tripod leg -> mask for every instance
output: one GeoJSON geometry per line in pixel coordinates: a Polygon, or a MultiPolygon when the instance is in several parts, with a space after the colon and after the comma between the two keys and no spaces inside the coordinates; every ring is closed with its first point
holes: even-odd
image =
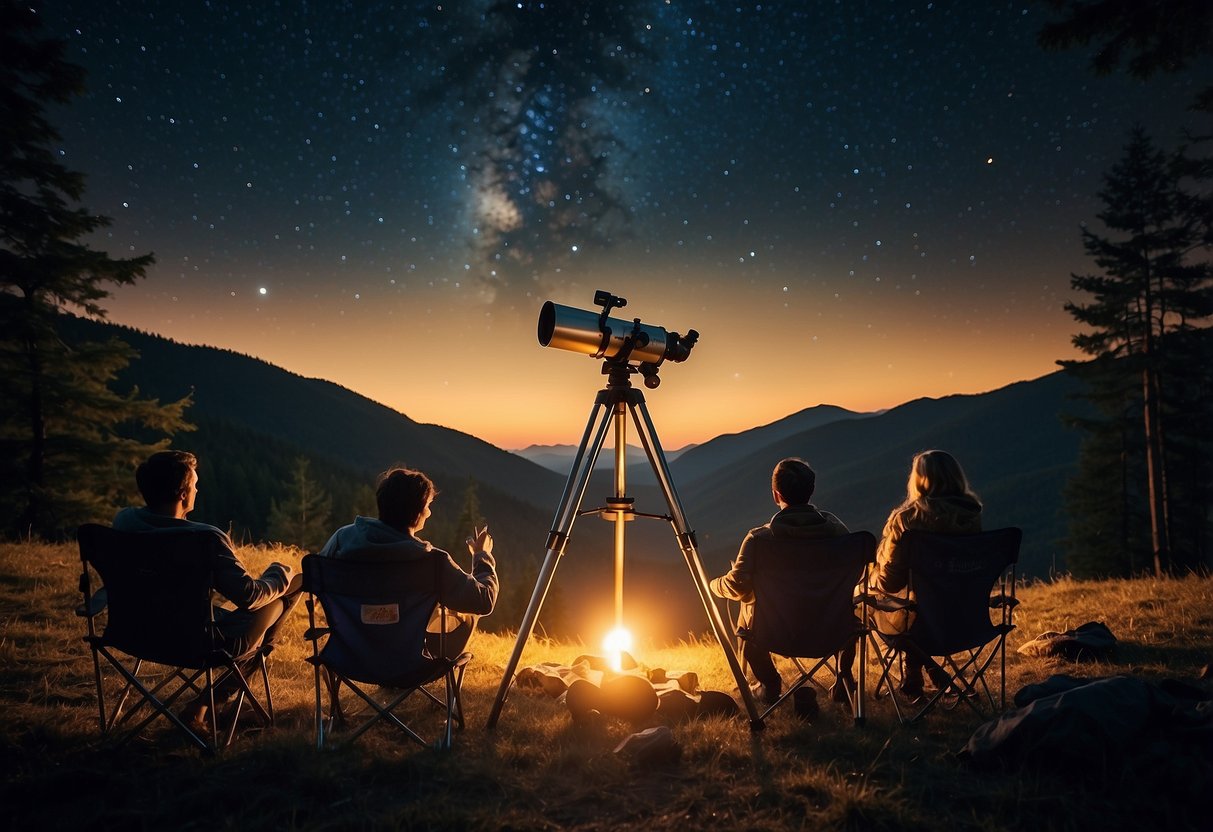
{"type": "Polygon", "coordinates": [[[641,392],[635,390],[628,403],[644,449],[666,500],[677,540],[714,632],[736,681],[750,721],[751,730],[760,730],[764,727],[762,719],[733,645],[729,629],[725,625],[711,594],[708,581],[698,554],[693,534],[689,529],[680,500],[675,490],[666,459],[641,392]]]}
{"type": "Polygon", "coordinates": [[[562,555],[611,420],[612,410],[604,395],[600,393],[592,410],[568,478],[548,539],[545,559],[540,571],[529,603],[519,628],[514,647],[501,681],[486,726],[492,730],[497,723],[523,650],[532,632],[552,581],[558,561],[562,555]]]}

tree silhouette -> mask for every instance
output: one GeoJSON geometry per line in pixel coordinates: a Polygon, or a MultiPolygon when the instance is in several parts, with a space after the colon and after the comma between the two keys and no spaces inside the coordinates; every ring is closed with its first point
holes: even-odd
{"type": "Polygon", "coordinates": [[[39,14],[27,4],[0,1],[0,270],[0,518],[7,532],[57,537],[86,519],[100,519],[129,494],[134,463],[168,442],[154,437],[189,428],[182,417],[189,397],[166,405],[140,398],[137,389],[121,396],[110,388],[117,375],[137,354],[120,340],[67,346],[58,331],[65,311],[103,318],[110,287],[133,284],[153,261],[152,254],[117,260],[81,241],[111,222],[79,205],[84,189],[84,177],[60,164],[55,146],[61,139],[44,112],[47,104],[64,104],[83,91],[84,71],[64,59],[65,42],[41,36],[39,14]]]}
{"type": "Polygon", "coordinates": [[[281,500],[272,497],[270,514],[267,523],[267,536],[272,540],[296,546],[307,551],[317,551],[326,541],[332,530],[332,501],[329,495],[310,475],[310,461],[301,455],[295,459],[290,480],[287,484],[281,500]]]}
{"type": "Polygon", "coordinates": [[[472,529],[477,528],[484,525],[484,519],[481,513],[476,480],[472,477],[469,477],[465,488],[463,505],[456,524],[456,533],[470,534],[472,529]]]}
{"type": "MultiPolygon", "coordinates": [[[[1213,5],[1204,0],[1058,0],[1044,0],[1045,4],[1064,15],[1043,27],[1038,34],[1038,42],[1046,49],[1063,49],[1098,44],[1090,64],[1097,74],[1109,74],[1124,63],[1133,76],[1146,79],[1159,72],[1172,73],[1185,70],[1213,55],[1213,5]]],[[[1208,110],[1213,108],[1213,85],[1207,85],[1196,95],[1195,108],[1208,110]]]]}
{"type": "MultiPolygon", "coordinates": [[[[1044,0],[1045,4],[1062,13],[1062,17],[1044,25],[1037,35],[1041,47],[1058,50],[1098,44],[1091,61],[1092,68],[1097,74],[1108,75],[1124,64],[1133,76],[1145,81],[1158,73],[1175,74],[1206,67],[1213,56],[1213,3],[1203,0],[1044,0]]],[[[1193,220],[1204,228],[1205,244],[1213,244],[1213,172],[1213,157],[1209,150],[1213,135],[1207,126],[1203,130],[1189,131],[1178,156],[1181,175],[1197,184],[1183,196],[1193,220]]],[[[1213,115],[1213,85],[1205,75],[1190,108],[1198,113],[1213,115]]]]}
{"type": "MultiPolygon", "coordinates": [[[[1123,159],[1112,168],[1099,195],[1105,207],[1097,216],[1111,235],[1105,237],[1085,227],[1082,231],[1084,247],[1103,273],[1071,276],[1071,286],[1092,299],[1086,302],[1067,302],[1066,309],[1087,330],[1073,337],[1074,346],[1095,359],[1091,362],[1060,362],[1081,371],[1092,385],[1091,400],[1100,407],[1110,423],[1095,433],[1103,438],[1084,447],[1084,457],[1109,449],[1108,434],[1120,431],[1124,455],[1136,455],[1127,437],[1140,436],[1154,572],[1160,575],[1171,570],[1172,484],[1169,476],[1175,456],[1167,447],[1168,428],[1175,425],[1183,435],[1191,434],[1184,415],[1167,398],[1189,387],[1204,370],[1190,363],[1189,344],[1208,343],[1199,333],[1213,312],[1213,268],[1207,260],[1194,260],[1192,256],[1208,245],[1202,225],[1188,210],[1190,199],[1180,186],[1181,168],[1156,148],[1139,127],[1133,131],[1123,159]]],[[[1085,457],[1084,471],[1108,470],[1085,457]]]]}

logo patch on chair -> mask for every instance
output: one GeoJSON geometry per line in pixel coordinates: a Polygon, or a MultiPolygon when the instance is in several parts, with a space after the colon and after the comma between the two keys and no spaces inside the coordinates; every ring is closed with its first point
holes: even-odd
{"type": "Polygon", "coordinates": [[[400,619],[399,604],[362,604],[361,609],[361,623],[372,625],[386,625],[399,623],[400,619]]]}

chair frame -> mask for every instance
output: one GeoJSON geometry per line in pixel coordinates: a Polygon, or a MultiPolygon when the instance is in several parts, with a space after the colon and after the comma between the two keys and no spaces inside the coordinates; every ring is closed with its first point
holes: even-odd
{"type": "MultiPolygon", "coordinates": [[[[214,616],[213,567],[210,563],[197,565],[196,586],[177,586],[175,594],[184,605],[196,605],[198,612],[197,634],[182,633],[182,648],[172,655],[140,655],[136,645],[112,643],[106,632],[112,613],[109,586],[103,585],[109,570],[104,553],[118,548],[124,557],[140,559],[153,570],[167,570],[170,561],[158,564],[150,560],[194,534],[188,531],[165,534],[123,532],[96,524],[87,524],[77,529],[82,565],[79,586],[83,600],[75,614],[87,620],[84,640],[92,654],[100,734],[111,738],[119,729],[126,732],[116,741],[119,747],[131,741],[160,716],[181,731],[190,744],[206,754],[213,754],[231,745],[246,702],[262,727],[274,726],[273,706],[265,658],[270,649],[263,645],[245,656],[234,657],[223,647],[214,616]],[[207,697],[209,739],[183,721],[172,708],[186,693],[207,697]],[[239,686],[228,716],[220,719],[214,694],[214,686],[231,676],[239,686]],[[258,700],[237,662],[249,658],[257,660],[264,689],[265,705],[258,700]],[[115,696],[113,707],[107,710],[105,669],[112,669],[120,678],[122,687],[115,696]],[[152,712],[130,725],[145,706],[150,706],[152,712]],[[129,710],[125,707],[133,692],[140,697],[129,710]],[[102,584],[93,592],[94,571],[102,584]],[[107,616],[103,627],[99,619],[103,612],[107,616]]],[[[149,629],[158,626],[158,622],[148,622],[149,629]]],[[[197,537],[186,544],[197,546],[197,537]]]]}
{"type": "Polygon", "coordinates": [[[963,545],[969,549],[963,556],[971,556],[974,549],[991,562],[983,564],[991,573],[991,584],[984,590],[988,597],[988,605],[974,605],[968,625],[978,631],[984,622],[977,620],[977,610],[984,608],[995,612],[996,617],[985,622],[988,637],[979,643],[963,645],[949,653],[930,651],[933,659],[943,659],[939,666],[950,676],[948,684],[940,686],[923,701],[899,701],[902,695],[895,690],[894,677],[904,677],[904,654],[900,645],[914,641],[917,621],[904,633],[884,633],[875,624],[869,628],[872,649],[882,668],[874,692],[875,697],[889,696],[900,724],[913,724],[939,706],[951,711],[963,700],[979,717],[986,718],[1006,708],[1006,638],[1015,628],[1013,617],[1018,601],[1016,597],[1016,567],[1022,536],[1020,528],[1009,527],[967,535],[953,535],[912,530],[904,534],[900,545],[905,546],[909,574],[906,588],[896,595],[873,599],[872,607],[885,612],[919,612],[919,604],[914,594],[915,572],[923,573],[926,568],[924,558],[941,556],[938,547],[963,545]],[[987,672],[997,658],[999,662],[999,684],[997,701],[987,679],[987,672]]]}
{"type": "MultiPolygon", "coordinates": [[[[418,745],[443,750],[452,748],[454,729],[463,730],[465,726],[462,698],[462,685],[467,666],[474,655],[466,651],[452,659],[430,659],[428,669],[405,685],[398,685],[397,680],[369,677],[358,682],[336,672],[326,664],[321,643],[334,633],[326,618],[326,627],[317,624],[317,607],[324,611],[325,580],[322,573],[329,563],[338,564],[340,569],[377,570],[391,569],[391,562],[334,559],[311,553],[303,559],[303,583],[310,626],[303,637],[312,644],[312,655],[305,658],[314,668],[315,705],[314,718],[317,749],[337,746],[328,738],[335,727],[347,724],[347,714],[341,703],[340,690],[343,683],[370,708],[370,714],[338,745],[349,745],[380,721],[393,726],[418,745]],[[419,693],[435,706],[447,710],[442,734],[432,744],[396,715],[395,710],[415,693],[419,693]],[[380,700],[367,691],[365,685],[377,685],[381,688],[400,687],[400,691],[380,700]],[[441,680],[444,685],[444,696],[440,696],[425,687],[441,680]],[[329,717],[324,715],[322,690],[327,690],[329,699],[329,717]]],[[[440,656],[446,656],[446,636],[449,610],[439,602],[433,606],[439,613],[438,651],[440,656]]],[[[390,602],[387,597],[376,602],[390,602]]],[[[439,597],[435,584],[434,597],[439,597]]]]}
{"type": "MultiPolygon", "coordinates": [[[[839,652],[847,646],[845,640],[838,649],[823,656],[796,656],[774,648],[768,651],[790,660],[796,669],[797,676],[778,699],[765,708],[760,715],[761,721],[808,683],[812,683],[825,690],[830,690],[815,677],[823,668],[832,675],[834,684],[842,684],[843,670],[840,666],[839,652]]],[[[854,722],[857,727],[865,724],[866,677],[868,636],[867,615],[868,596],[863,593],[854,593],[851,598],[851,609],[858,613],[853,633],[859,665],[855,677],[855,689],[847,692],[854,722]]],[[[863,547],[858,553],[863,559],[851,585],[863,587],[867,584],[869,568],[875,559],[876,541],[871,532],[859,531],[836,537],[806,540],[806,546],[823,549],[863,547]]],[[[740,627],[737,631],[739,654],[743,654],[744,641],[751,635],[750,628],[740,627]]],[[[755,621],[762,615],[763,605],[756,588],[755,599],[755,621]]],[[[755,562],[756,571],[761,568],[760,562],[755,562]]]]}

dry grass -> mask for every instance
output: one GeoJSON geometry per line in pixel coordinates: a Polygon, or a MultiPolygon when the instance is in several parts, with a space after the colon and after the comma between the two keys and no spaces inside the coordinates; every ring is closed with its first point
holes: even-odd
{"type": "MultiPolygon", "coordinates": [[[[387,829],[752,829],[1033,829],[1202,828],[1205,820],[1196,799],[1165,771],[1143,770],[1129,759],[1102,767],[1099,779],[1041,771],[975,771],[954,756],[979,722],[968,711],[939,712],[917,726],[899,727],[887,702],[872,703],[867,726],[856,730],[844,713],[827,707],[812,725],[780,712],[756,735],[741,721],[715,718],[691,722],[674,729],[683,751],[680,763],[635,769],[611,751],[634,728],[621,722],[576,727],[561,704],[520,692],[512,693],[495,731],[484,730],[487,714],[513,643],[508,636],[478,634],[471,648],[477,654],[464,685],[469,725],[447,755],[400,743],[389,733],[372,733],[352,748],[317,753],[311,735],[312,681],[301,638],[274,652],[271,671],[280,725],[272,732],[242,736],[230,751],[216,759],[203,758],[165,731],[116,750],[97,737],[92,670],[76,616],[78,559],[74,546],[0,545],[0,742],[5,768],[1,796],[10,828],[387,829]]],[[[1114,664],[1077,666],[1011,654],[1009,691],[1054,673],[1195,677],[1213,652],[1213,579],[1059,582],[1026,586],[1011,649],[1037,634],[1102,619],[1123,642],[1114,664]]],[[[692,641],[643,651],[646,665],[697,671],[703,688],[732,690],[732,678],[714,641],[692,641]]],[[[531,639],[522,662],[571,661],[584,646],[531,639]]],[[[243,554],[253,562],[294,554],[250,549],[243,554]]]]}

